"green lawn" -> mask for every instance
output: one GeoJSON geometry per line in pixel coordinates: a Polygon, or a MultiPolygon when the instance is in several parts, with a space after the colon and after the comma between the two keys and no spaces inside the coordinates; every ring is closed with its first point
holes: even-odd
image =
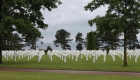
{"type": "Polygon", "coordinates": [[[134,76],[120,76],[104,75],[95,75],[87,74],[89,75],[81,74],[64,74],[52,73],[48,73],[38,72],[40,73],[36,72],[12,72],[8,71],[10,72],[4,71],[0,71],[0,79],[3,80],[139,80],[140,78],[140,77],[134,76]]]}
{"type": "Polygon", "coordinates": [[[113,61],[113,60],[109,54],[107,57],[106,62],[103,62],[103,56],[100,56],[96,61],[94,64],[91,57],[87,62],[85,57],[84,56],[82,60],[80,57],[80,55],[78,60],[76,63],[75,59],[75,57],[73,61],[72,59],[67,57],[67,61],[68,62],[64,63],[65,62],[56,56],[53,56],[53,61],[51,62],[48,56],[49,55],[44,55],[41,60],[41,62],[38,62],[37,56],[32,58],[30,61],[27,61],[27,57],[25,57],[22,59],[18,60],[18,56],[17,58],[17,62],[14,62],[14,59],[5,60],[7,59],[3,58],[3,64],[0,64],[0,67],[17,68],[31,68],[48,69],[61,69],[66,70],[64,69],[73,70],[96,70],[113,71],[127,71],[140,72],[140,59],[138,59],[138,62],[134,62],[134,58],[128,60],[128,65],[130,66],[126,67],[122,67],[123,65],[123,61],[120,59],[122,58],[116,57],[116,61],[113,61]]]}

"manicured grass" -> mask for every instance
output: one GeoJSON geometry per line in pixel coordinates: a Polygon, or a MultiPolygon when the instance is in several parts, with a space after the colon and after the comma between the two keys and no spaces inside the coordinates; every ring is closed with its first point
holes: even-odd
{"type": "Polygon", "coordinates": [[[84,56],[82,60],[80,57],[80,55],[78,60],[76,63],[75,58],[75,56],[73,61],[72,59],[67,57],[67,61],[66,63],[62,60],[56,56],[53,56],[53,61],[51,62],[48,56],[49,55],[44,55],[41,60],[41,62],[38,62],[37,56],[32,58],[30,61],[27,61],[27,57],[25,57],[22,59],[18,60],[18,56],[17,58],[17,62],[14,62],[14,59],[5,60],[7,59],[3,58],[3,64],[0,64],[0,67],[15,68],[31,68],[48,69],[61,69],[66,70],[64,69],[73,70],[96,70],[113,71],[127,71],[140,72],[140,59],[138,59],[138,62],[134,62],[134,58],[133,57],[130,61],[130,59],[128,59],[128,65],[130,66],[126,67],[122,67],[123,65],[123,60],[120,60],[122,59],[116,56],[116,61],[113,61],[113,60],[110,55],[107,56],[106,61],[107,62],[103,62],[103,56],[101,56],[97,59],[95,63],[94,64],[91,57],[87,62],[85,57],[84,56]]]}
{"type": "Polygon", "coordinates": [[[41,73],[35,72],[10,72],[10,71],[8,72],[4,71],[0,71],[0,79],[3,80],[139,80],[140,78],[140,77],[134,76],[120,76],[104,75],[97,75],[87,74],[89,75],[81,74],[62,74],[58,73],[60,74],[56,73],[45,73],[41,72],[43,73],[39,72],[41,73]]]}

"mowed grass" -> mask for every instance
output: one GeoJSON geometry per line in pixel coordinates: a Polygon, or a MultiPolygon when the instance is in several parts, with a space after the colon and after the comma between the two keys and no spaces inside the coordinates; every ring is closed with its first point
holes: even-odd
{"type": "Polygon", "coordinates": [[[17,56],[17,62],[14,62],[14,59],[11,59],[9,56],[9,60],[6,60],[3,56],[3,62],[4,63],[0,64],[0,67],[11,68],[30,68],[47,69],[55,69],[72,70],[94,70],[111,71],[123,71],[136,72],[140,72],[140,59],[139,57],[138,62],[134,62],[134,58],[131,59],[131,61],[128,57],[128,67],[123,67],[123,60],[117,56],[116,57],[115,61],[113,61],[112,57],[109,55],[107,55],[106,60],[106,62],[103,62],[103,56],[101,56],[97,59],[95,63],[93,63],[92,58],[89,58],[89,59],[87,62],[86,59],[83,55],[83,59],[81,59],[80,55],[79,58],[77,62],[76,61],[75,56],[73,60],[72,59],[67,57],[67,61],[66,63],[58,57],[57,56],[53,56],[53,61],[50,61],[49,57],[47,56],[49,55],[44,55],[41,59],[41,60],[39,63],[38,60],[37,56],[36,56],[29,60],[31,61],[27,61],[27,57],[22,58],[19,60],[17,56]]]}
{"type": "Polygon", "coordinates": [[[0,79],[3,80],[139,80],[140,78],[140,77],[136,76],[120,76],[104,75],[97,75],[87,74],[89,75],[81,74],[68,74],[48,73],[38,72],[40,73],[36,72],[13,72],[7,71],[9,72],[5,71],[0,71],[0,79]]]}

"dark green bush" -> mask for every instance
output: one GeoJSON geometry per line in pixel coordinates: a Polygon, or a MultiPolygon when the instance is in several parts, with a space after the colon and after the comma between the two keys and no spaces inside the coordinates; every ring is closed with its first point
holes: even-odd
{"type": "Polygon", "coordinates": [[[94,31],[93,33],[92,31],[88,33],[87,40],[88,38],[87,45],[87,50],[96,50],[96,45],[94,31]]]}

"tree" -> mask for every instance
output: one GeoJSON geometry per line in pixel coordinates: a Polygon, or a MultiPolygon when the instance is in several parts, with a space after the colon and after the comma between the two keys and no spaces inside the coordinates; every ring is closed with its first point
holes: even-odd
{"type": "Polygon", "coordinates": [[[114,29],[113,31],[112,27],[111,29],[109,25],[108,27],[108,25],[111,20],[112,19],[108,19],[104,17],[97,16],[95,19],[96,23],[96,25],[101,25],[99,26],[97,26],[97,37],[99,37],[101,42],[103,45],[102,44],[103,48],[105,46],[109,48],[114,50],[118,48],[116,47],[120,44],[118,44],[119,40],[119,34],[118,36],[119,32],[118,34],[117,30],[114,29]],[[102,25],[102,27],[100,26],[102,25]]]}
{"type": "Polygon", "coordinates": [[[116,50],[119,45],[119,36],[109,33],[107,33],[101,36],[103,44],[107,44],[106,45],[109,49],[116,50]]]}
{"type": "Polygon", "coordinates": [[[127,46],[126,47],[131,50],[139,49],[139,47],[138,47],[140,42],[138,40],[136,34],[130,33],[128,33],[130,34],[126,36],[127,40],[126,43],[127,41],[127,46]]]}
{"type": "Polygon", "coordinates": [[[49,46],[47,46],[46,54],[49,50],[52,52],[52,48],[49,46]]]}
{"type": "Polygon", "coordinates": [[[13,33],[8,33],[10,34],[5,34],[2,41],[2,44],[1,43],[0,45],[2,45],[2,46],[3,50],[8,50],[10,47],[13,35],[13,33]]]}
{"type": "MultiPolygon", "coordinates": [[[[42,8],[43,10],[47,10],[46,9],[50,11],[55,8],[57,8],[57,3],[60,4],[61,4],[61,1],[59,0],[0,0],[0,44],[2,44],[3,36],[3,35],[8,34],[8,32],[12,33],[13,31],[17,31],[17,33],[22,34],[23,37],[25,37],[29,36],[31,38],[35,36],[35,35],[39,37],[41,37],[40,30],[39,32],[38,28],[45,29],[46,29],[48,25],[43,22],[44,18],[41,12],[42,8]]],[[[0,45],[0,63],[2,63],[2,45],[0,45]]]]}
{"type": "MultiPolygon", "coordinates": [[[[0,35],[0,63],[2,63],[2,37],[0,35]]],[[[3,0],[0,0],[0,24],[2,21],[2,6],[3,0]]]]}
{"type": "Polygon", "coordinates": [[[97,34],[99,35],[95,35],[97,36],[95,37],[99,39],[97,41],[99,45],[98,46],[99,49],[107,50],[106,51],[108,55],[110,49],[113,50],[115,50],[119,48],[120,47],[120,43],[119,40],[120,42],[119,37],[118,35],[114,35],[112,32],[111,33],[109,29],[108,31],[104,32],[101,34],[99,30],[97,34]]]}
{"type": "Polygon", "coordinates": [[[129,33],[130,34],[126,36],[127,40],[127,48],[131,50],[135,50],[139,44],[139,42],[136,35],[137,34],[129,33]]]}
{"type": "MultiPolygon", "coordinates": [[[[96,42],[95,46],[96,44],[96,49],[99,50],[99,49],[103,47],[100,47],[104,45],[100,42],[103,41],[100,39],[102,38],[98,36],[96,31],[94,31],[94,35],[97,35],[93,37],[95,37],[95,44],[96,42]]],[[[89,34],[88,32],[84,40],[84,44],[87,49],[88,38],[88,34],[89,34]]]]}
{"type": "Polygon", "coordinates": [[[84,39],[82,37],[82,33],[78,32],[75,38],[76,38],[75,42],[77,43],[76,49],[81,51],[83,48],[83,46],[82,46],[84,43],[84,39]]]}
{"type": "Polygon", "coordinates": [[[87,40],[88,34],[88,32],[84,40],[84,45],[87,49],[87,44],[88,40],[87,42],[88,38],[87,40]]]}
{"type": "Polygon", "coordinates": [[[63,29],[61,29],[57,31],[55,36],[56,40],[52,42],[54,42],[54,46],[55,44],[57,48],[60,44],[62,46],[60,47],[64,50],[68,49],[71,50],[71,48],[69,44],[67,43],[69,43],[73,40],[71,39],[69,39],[69,38],[71,34],[65,30],[63,29]]]}
{"type": "Polygon", "coordinates": [[[96,17],[95,19],[91,20],[89,20],[90,27],[91,25],[92,27],[93,23],[96,23],[98,29],[100,26],[100,33],[102,28],[102,31],[106,32],[107,29],[103,27],[107,26],[102,24],[106,24],[105,23],[105,21],[111,21],[106,25],[110,27],[111,31],[113,31],[115,35],[116,34],[122,34],[123,32],[124,38],[124,63],[124,67],[128,66],[127,59],[127,48],[126,50],[127,40],[126,35],[130,35],[128,34],[131,33],[138,34],[138,30],[140,26],[139,27],[140,15],[140,11],[139,6],[140,8],[140,2],[137,0],[94,0],[91,2],[87,4],[89,5],[85,6],[85,10],[89,10],[92,11],[100,7],[100,6],[104,6],[108,5],[108,10],[106,12],[105,16],[104,16],[100,18],[103,18],[98,20],[96,19],[101,17],[96,17]],[[101,24],[97,24],[97,23],[101,23],[101,24]],[[103,19],[104,17],[104,20],[101,20],[103,19]]]}
{"type": "Polygon", "coordinates": [[[88,35],[87,40],[88,38],[87,45],[87,50],[96,50],[96,44],[95,39],[95,35],[93,31],[89,32],[88,35]]]}
{"type": "Polygon", "coordinates": [[[36,43],[38,42],[36,41],[40,41],[38,40],[44,38],[42,37],[35,37],[37,36],[30,38],[27,37],[25,38],[26,46],[30,46],[30,49],[32,49],[36,50],[37,46],[38,47],[36,43]]]}
{"type": "Polygon", "coordinates": [[[83,48],[82,44],[80,43],[78,43],[76,47],[76,51],[77,50],[81,51],[83,48]]]}
{"type": "Polygon", "coordinates": [[[13,50],[22,50],[22,49],[25,45],[22,43],[24,42],[23,38],[18,35],[20,34],[14,33],[11,39],[10,49],[13,50]]]}
{"type": "Polygon", "coordinates": [[[20,34],[15,33],[9,36],[4,35],[6,36],[4,37],[3,38],[2,44],[3,42],[2,46],[3,44],[3,50],[23,50],[21,49],[25,46],[23,42],[25,41],[22,39],[23,38],[18,35],[20,34]]]}
{"type": "Polygon", "coordinates": [[[95,31],[96,38],[95,36],[96,48],[97,50],[102,49],[102,47],[104,44],[103,45],[102,40],[100,36],[96,34],[98,33],[96,32],[95,31]]]}
{"type": "Polygon", "coordinates": [[[44,42],[42,41],[40,41],[40,44],[44,44],[44,42]]]}

